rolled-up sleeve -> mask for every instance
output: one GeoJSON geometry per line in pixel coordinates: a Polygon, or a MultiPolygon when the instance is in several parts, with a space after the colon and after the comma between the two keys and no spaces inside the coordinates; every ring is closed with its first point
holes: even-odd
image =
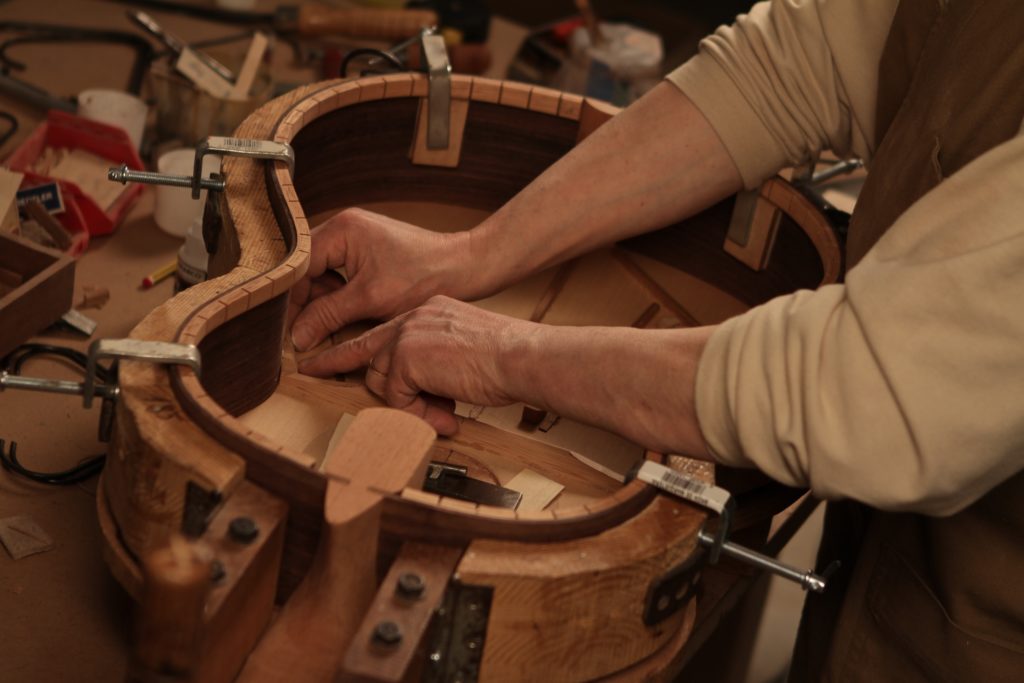
{"type": "Polygon", "coordinates": [[[1019,136],[979,157],[912,206],[848,275],[846,283],[778,298],[722,325],[711,338],[700,360],[697,382],[697,410],[700,426],[714,456],[726,464],[757,467],[786,484],[808,487],[825,499],[852,498],[881,509],[943,515],[957,512],[1024,467],[1024,221],[1024,136],[1019,136]]]}
{"type": "Polygon", "coordinates": [[[740,171],[747,189],[753,188],[785,166],[799,164],[826,148],[839,154],[870,158],[873,148],[878,66],[897,0],[834,1],[822,0],[779,0],[756,4],[747,15],[740,15],[734,25],[721,28],[700,43],[700,53],[666,77],[694,102],[717,132],[740,171]]]}

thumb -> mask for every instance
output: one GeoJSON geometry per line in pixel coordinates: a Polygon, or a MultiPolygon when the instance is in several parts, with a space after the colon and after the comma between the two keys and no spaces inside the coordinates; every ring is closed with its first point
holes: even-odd
{"type": "Polygon", "coordinates": [[[331,294],[314,299],[298,314],[292,326],[291,334],[292,342],[297,350],[305,351],[314,347],[333,332],[356,320],[362,319],[367,314],[358,303],[359,297],[357,293],[352,291],[350,284],[331,294]]]}

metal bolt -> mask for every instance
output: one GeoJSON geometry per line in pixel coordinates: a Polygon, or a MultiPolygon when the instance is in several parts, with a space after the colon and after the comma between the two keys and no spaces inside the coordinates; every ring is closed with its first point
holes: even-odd
{"type": "Polygon", "coordinates": [[[396,587],[396,593],[402,597],[410,599],[416,599],[422,597],[426,586],[422,577],[418,574],[411,572],[407,572],[399,575],[396,587]]]}
{"type": "Polygon", "coordinates": [[[229,524],[228,532],[231,539],[243,544],[248,544],[255,540],[259,534],[259,529],[256,523],[250,517],[235,517],[229,524]]]}
{"type": "Polygon", "coordinates": [[[383,621],[376,624],[373,633],[373,640],[378,643],[383,645],[392,646],[397,645],[402,639],[402,635],[400,627],[394,621],[383,621]]]}
{"type": "MultiPolygon", "coordinates": [[[[131,182],[192,188],[195,180],[192,176],[169,175],[129,169],[125,163],[118,168],[110,168],[108,172],[108,180],[124,184],[131,182]]],[[[198,183],[200,189],[223,191],[226,185],[224,179],[201,178],[198,183]]]]}

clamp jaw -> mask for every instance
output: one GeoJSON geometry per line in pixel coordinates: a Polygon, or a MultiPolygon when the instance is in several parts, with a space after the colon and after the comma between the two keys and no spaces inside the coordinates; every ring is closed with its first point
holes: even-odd
{"type": "Polygon", "coordinates": [[[275,141],[215,136],[211,136],[200,142],[196,149],[192,176],[171,175],[149,172],[131,170],[125,165],[108,169],[108,180],[122,183],[133,182],[181,187],[190,187],[192,199],[199,199],[201,190],[224,191],[226,186],[225,179],[213,175],[209,178],[202,178],[202,166],[204,157],[209,154],[216,154],[222,156],[241,156],[274,161],[281,161],[287,164],[290,173],[294,176],[295,164],[294,150],[289,144],[275,141]]]}

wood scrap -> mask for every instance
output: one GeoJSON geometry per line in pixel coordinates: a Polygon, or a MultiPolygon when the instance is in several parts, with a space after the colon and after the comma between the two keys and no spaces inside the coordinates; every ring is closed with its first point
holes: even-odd
{"type": "Polygon", "coordinates": [[[561,493],[565,486],[548,478],[541,474],[529,469],[524,469],[504,485],[505,487],[522,493],[522,499],[517,509],[521,512],[538,511],[543,510],[561,493]]]}
{"type": "Polygon", "coordinates": [[[56,218],[51,215],[39,201],[30,201],[23,206],[28,217],[45,230],[56,248],[66,250],[71,247],[73,241],[71,235],[56,218]]]}
{"type": "Polygon", "coordinates": [[[80,292],[76,294],[74,306],[76,310],[90,309],[93,308],[99,310],[103,308],[110,299],[110,292],[108,288],[100,286],[87,285],[83,285],[80,292]]]}
{"type": "Polygon", "coordinates": [[[0,541],[13,559],[17,560],[32,555],[52,550],[55,546],[50,536],[30,517],[25,514],[0,519],[0,541]]]}

